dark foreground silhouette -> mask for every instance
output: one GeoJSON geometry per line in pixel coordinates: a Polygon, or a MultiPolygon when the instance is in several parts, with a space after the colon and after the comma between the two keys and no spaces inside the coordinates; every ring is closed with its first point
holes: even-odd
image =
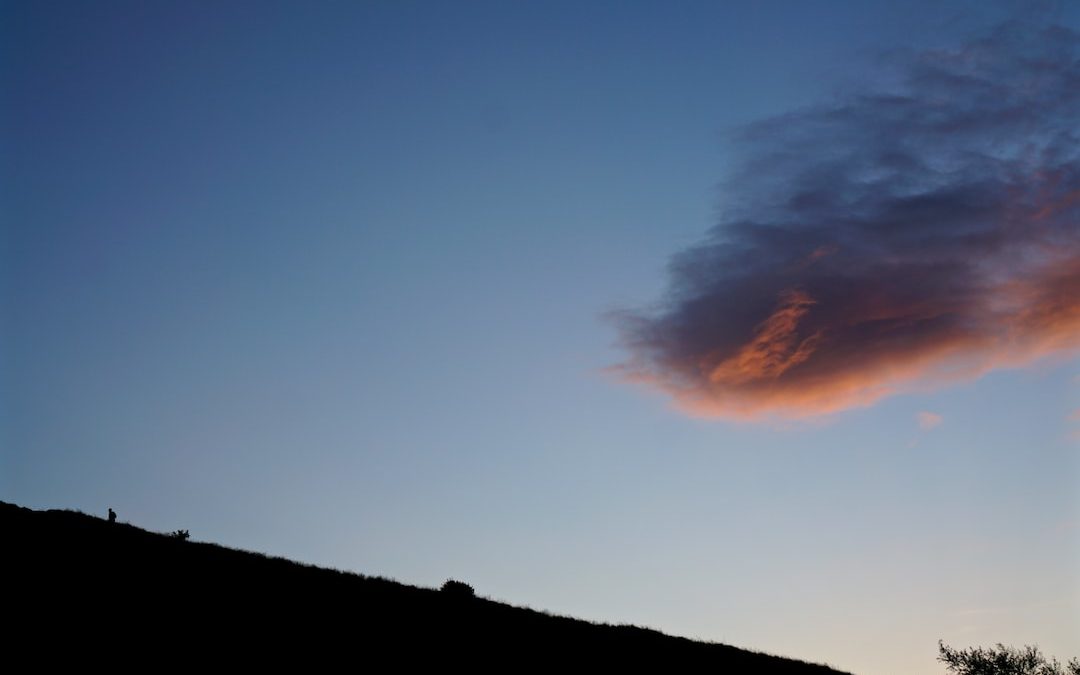
{"type": "Polygon", "coordinates": [[[535,667],[568,670],[638,666],[662,668],[667,672],[701,669],[706,672],[817,675],[840,672],[827,667],[669,635],[636,626],[615,626],[556,616],[475,597],[467,583],[453,581],[442,591],[308,565],[145,530],[72,511],[35,511],[0,502],[0,549],[7,595],[4,610],[8,649],[41,665],[76,663],[156,670],[167,664],[190,664],[204,669],[264,665],[386,671],[415,667],[455,666],[509,672],[535,667]]]}

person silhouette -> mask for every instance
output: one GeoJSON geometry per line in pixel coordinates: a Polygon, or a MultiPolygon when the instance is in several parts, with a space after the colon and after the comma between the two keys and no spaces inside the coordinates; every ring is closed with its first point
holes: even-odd
{"type": "Polygon", "coordinates": [[[115,512],[110,508],[108,510],[108,521],[111,523],[115,523],[116,521],[117,516],[115,512]]]}

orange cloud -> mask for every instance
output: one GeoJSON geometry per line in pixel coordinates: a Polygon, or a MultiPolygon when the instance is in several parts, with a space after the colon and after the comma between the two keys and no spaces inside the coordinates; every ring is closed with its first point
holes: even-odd
{"type": "Polygon", "coordinates": [[[786,292],[779,308],[760,326],[753,340],[739,350],[737,354],[724,360],[711,369],[708,379],[714,383],[739,385],[761,380],[775,380],[792,367],[804,362],[813,352],[820,333],[801,339],[796,332],[800,318],[808,312],[814,301],[807,295],[798,291],[786,292]]]}
{"type": "MultiPolygon", "coordinates": [[[[1063,261],[1037,278],[1003,284],[988,292],[980,304],[955,317],[935,314],[928,308],[899,310],[873,304],[841,321],[813,321],[819,303],[803,292],[785,291],[771,314],[758,325],[746,343],[728,351],[712,354],[692,367],[680,366],[659,370],[639,361],[621,367],[622,376],[669,393],[683,410],[695,416],[753,420],[768,416],[793,419],[825,415],[852,408],[867,407],[887,396],[931,389],[951,383],[970,381],[994,369],[1023,367],[1044,357],[1080,352],[1080,258],[1063,261]]],[[[919,414],[920,428],[929,429],[941,421],[930,413],[919,414]]]]}

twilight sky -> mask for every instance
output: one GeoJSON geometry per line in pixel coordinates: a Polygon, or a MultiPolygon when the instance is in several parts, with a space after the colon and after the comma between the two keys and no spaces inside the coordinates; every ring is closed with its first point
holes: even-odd
{"type": "Polygon", "coordinates": [[[728,2],[0,3],[0,499],[36,508],[76,508],[159,530],[190,529],[192,537],[431,586],[455,576],[496,599],[829,663],[857,673],[938,673],[937,639],[959,646],[1036,643],[1058,657],[1080,656],[1080,50],[1080,6],[1048,3],[733,0],[728,2]]]}

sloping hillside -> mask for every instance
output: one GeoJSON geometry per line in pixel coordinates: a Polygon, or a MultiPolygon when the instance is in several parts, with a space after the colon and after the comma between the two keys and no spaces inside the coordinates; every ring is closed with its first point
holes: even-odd
{"type": "Polygon", "coordinates": [[[688,640],[637,627],[596,624],[481,599],[313,566],[205,543],[196,543],[71,511],[35,511],[0,502],[0,527],[7,594],[4,612],[11,627],[6,634],[9,647],[48,662],[79,662],[156,669],[167,663],[199,664],[201,668],[284,665],[384,672],[417,666],[463,666],[475,669],[508,671],[536,667],[569,670],[649,665],[670,670],[704,670],[721,673],[772,673],[818,675],[839,672],[826,667],[751,652],[724,645],[688,640]]]}

